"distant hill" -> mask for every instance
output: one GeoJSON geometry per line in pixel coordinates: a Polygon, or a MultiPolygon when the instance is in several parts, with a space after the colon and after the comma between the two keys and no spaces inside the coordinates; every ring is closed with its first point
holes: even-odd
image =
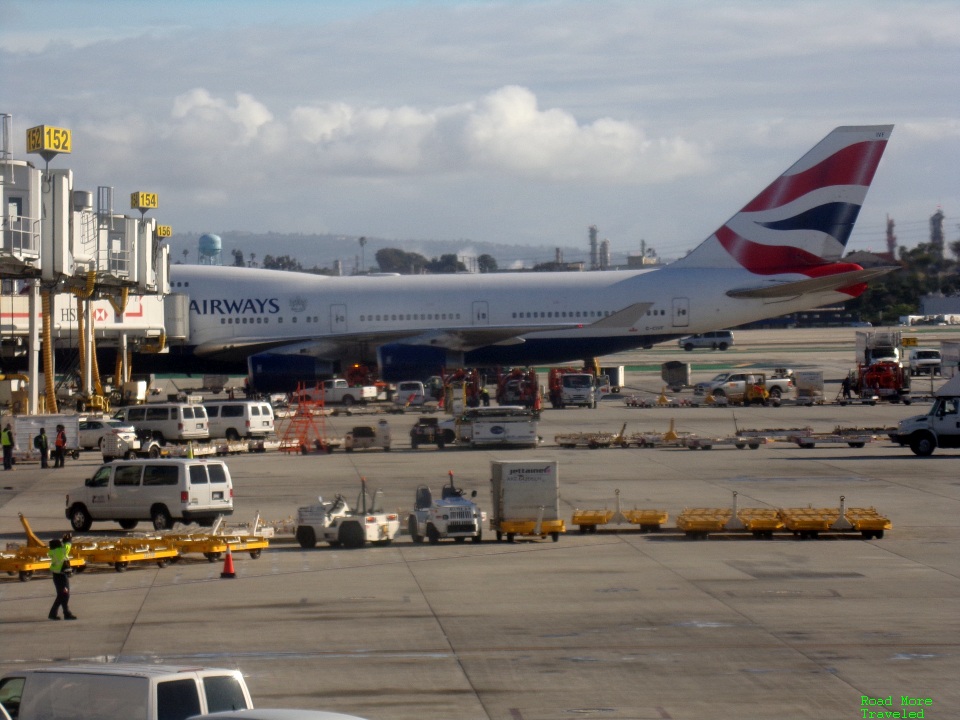
{"type": "MultiPolygon", "coordinates": [[[[253,233],[238,231],[205,230],[201,232],[174,234],[170,241],[172,262],[184,262],[183,250],[188,250],[186,263],[198,263],[198,240],[201,235],[208,232],[219,236],[222,241],[222,265],[234,264],[233,249],[240,250],[248,262],[252,259],[259,263],[264,255],[282,256],[287,255],[299,261],[304,268],[321,267],[332,267],[337,260],[342,261],[344,274],[350,274],[361,259],[359,236],[320,234],[253,233]]],[[[368,237],[362,252],[364,266],[376,266],[376,252],[383,248],[398,248],[408,252],[416,252],[430,259],[446,254],[474,257],[487,253],[495,258],[500,269],[531,267],[537,264],[554,261],[556,248],[551,246],[522,246],[465,240],[396,240],[368,237]]],[[[561,247],[565,262],[589,261],[589,243],[584,237],[584,247],[561,247]]]]}

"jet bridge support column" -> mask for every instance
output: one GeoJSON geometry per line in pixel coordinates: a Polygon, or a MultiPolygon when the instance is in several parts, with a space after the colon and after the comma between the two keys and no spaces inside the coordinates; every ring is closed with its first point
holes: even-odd
{"type": "Polygon", "coordinates": [[[40,285],[38,279],[29,283],[28,322],[28,406],[27,411],[31,416],[39,413],[39,371],[40,349],[40,327],[38,323],[38,317],[40,310],[40,285]]]}

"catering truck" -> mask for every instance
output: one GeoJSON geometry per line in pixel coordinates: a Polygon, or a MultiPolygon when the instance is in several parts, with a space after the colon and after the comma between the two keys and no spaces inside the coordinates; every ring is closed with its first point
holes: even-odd
{"type": "Polygon", "coordinates": [[[550,536],[555,543],[565,531],[564,521],[560,518],[559,497],[559,470],[557,460],[525,460],[521,461],[491,461],[491,474],[492,515],[490,524],[499,542],[505,535],[508,542],[513,542],[517,535],[536,536],[543,538],[550,536]]]}

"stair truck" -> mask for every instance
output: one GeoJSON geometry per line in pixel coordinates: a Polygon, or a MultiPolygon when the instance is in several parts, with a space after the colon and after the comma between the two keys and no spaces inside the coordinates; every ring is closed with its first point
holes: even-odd
{"type": "Polygon", "coordinates": [[[473,500],[477,495],[476,489],[467,497],[462,489],[456,487],[454,483],[453,472],[449,471],[449,484],[443,486],[440,498],[434,498],[428,486],[421,485],[416,490],[414,511],[408,516],[408,530],[414,543],[422,543],[425,538],[432,544],[437,544],[442,538],[452,538],[457,542],[463,542],[469,537],[473,543],[481,542],[484,514],[481,509],[473,500]]]}
{"type": "Polygon", "coordinates": [[[491,490],[493,510],[490,525],[499,542],[505,536],[508,542],[513,542],[517,535],[544,537],[550,536],[555,543],[565,531],[565,525],[559,514],[559,470],[557,461],[545,460],[526,460],[522,461],[491,461],[491,490]]]}

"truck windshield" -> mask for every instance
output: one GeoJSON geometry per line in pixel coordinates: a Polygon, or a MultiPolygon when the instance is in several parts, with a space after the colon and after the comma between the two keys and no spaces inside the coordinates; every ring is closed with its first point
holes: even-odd
{"type": "Polygon", "coordinates": [[[564,376],[562,380],[563,386],[571,388],[590,388],[593,384],[593,380],[592,376],[586,375],[567,375],[569,376],[564,376]]]}

